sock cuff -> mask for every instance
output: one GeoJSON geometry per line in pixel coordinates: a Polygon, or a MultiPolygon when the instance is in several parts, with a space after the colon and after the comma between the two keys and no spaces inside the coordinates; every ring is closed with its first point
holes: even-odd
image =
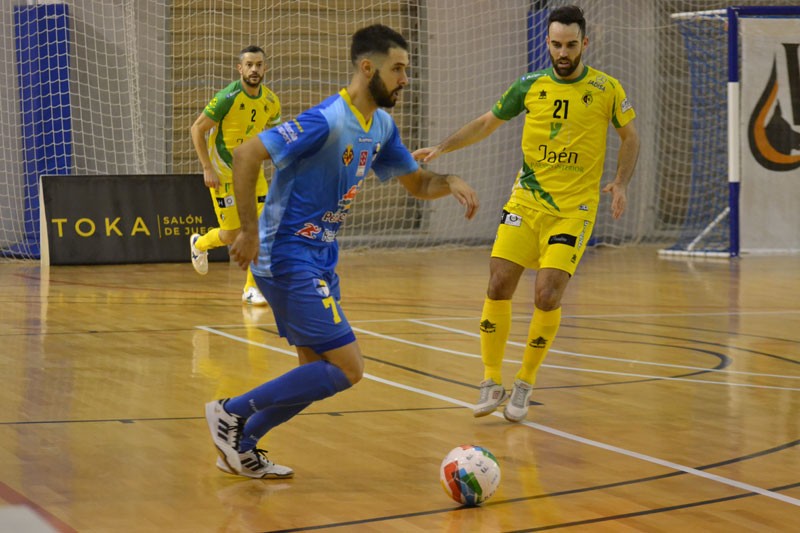
{"type": "Polygon", "coordinates": [[[486,297],[484,304],[484,308],[485,312],[489,313],[496,316],[499,315],[512,315],[512,300],[493,300],[486,297]]]}
{"type": "Polygon", "coordinates": [[[534,320],[539,324],[548,326],[552,326],[559,325],[561,321],[561,309],[560,307],[551,311],[544,311],[538,308],[535,308],[534,313],[534,320]]]}

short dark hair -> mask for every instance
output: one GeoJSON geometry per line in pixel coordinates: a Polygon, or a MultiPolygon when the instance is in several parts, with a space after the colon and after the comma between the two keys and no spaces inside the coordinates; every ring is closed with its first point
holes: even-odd
{"type": "Polygon", "coordinates": [[[382,24],[376,24],[363,28],[355,32],[352,37],[350,53],[351,62],[355,64],[362,55],[373,53],[388,54],[390,48],[401,48],[408,51],[408,44],[405,38],[398,32],[382,24]]]}
{"type": "Polygon", "coordinates": [[[250,45],[240,50],[238,58],[240,62],[243,60],[243,56],[248,53],[261,53],[266,59],[266,54],[264,50],[260,47],[256,45],[250,45]]]}
{"type": "Polygon", "coordinates": [[[575,5],[569,5],[556,8],[551,11],[548,22],[548,33],[551,24],[554,22],[558,22],[565,25],[575,24],[579,24],[580,34],[583,38],[586,34],[586,22],[583,11],[581,8],[575,5]]]}

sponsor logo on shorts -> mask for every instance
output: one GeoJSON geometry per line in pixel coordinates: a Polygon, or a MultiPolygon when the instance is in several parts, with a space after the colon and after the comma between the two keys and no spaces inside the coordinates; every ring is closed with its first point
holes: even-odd
{"type": "Polygon", "coordinates": [[[577,242],[577,237],[573,235],[567,234],[558,234],[554,235],[551,235],[547,243],[551,245],[556,244],[562,244],[574,247],[577,242]]]}
{"type": "Polygon", "coordinates": [[[522,222],[522,216],[503,210],[501,218],[501,224],[503,224],[516,227],[520,227],[522,222]]]}
{"type": "Polygon", "coordinates": [[[223,209],[229,207],[235,206],[235,198],[232,194],[231,196],[220,197],[216,198],[216,200],[218,207],[223,209]]]}

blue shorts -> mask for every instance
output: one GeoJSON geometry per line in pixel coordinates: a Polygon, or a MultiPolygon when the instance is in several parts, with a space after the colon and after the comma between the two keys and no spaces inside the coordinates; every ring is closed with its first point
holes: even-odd
{"type": "Polygon", "coordinates": [[[260,290],[269,303],[276,321],[280,336],[285,337],[291,345],[310,347],[319,353],[340,347],[352,342],[356,339],[340,305],[339,276],[334,271],[323,275],[310,272],[297,272],[287,276],[271,277],[254,276],[260,290]]]}

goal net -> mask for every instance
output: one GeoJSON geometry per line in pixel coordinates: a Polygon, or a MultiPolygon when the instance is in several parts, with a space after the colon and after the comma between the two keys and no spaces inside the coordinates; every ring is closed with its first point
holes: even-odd
{"type": "MultiPolygon", "coordinates": [[[[284,119],[290,119],[347,84],[352,73],[348,58],[349,36],[358,28],[378,21],[400,30],[411,43],[411,77],[397,107],[391,110],[407,146],[412,150],[438,142],[471,119],[487,111],[513,81],[528,70],[549,66],[545,43],[548,10],[570,2],[555,0],[334,0],[70,0],[62,3],[14,0],[0,6],[0,81],[9,90],[0,105],[7,124],[0,134],[0,257],[37,258],[39,245],[38,180],[43,173],[81,175],[199,174],[201,170],[190,140],[189,128],[213,94],[239,76],[235,68],[239,49],[254,43],[267,50],[269,68],[265,81],[281,98],[284,119]]],[[[703,0],[583,0],[590,45],[583,56],[586,63],[620,79],[636,109],[642,149],[623,218],[612,220],[608,195],[602,197],[592,243],[603,245],[653,244],[663,246],[692,237],[688,227],[706,227],[722,210],[696,184],[702,176],[725,172],[716,159],[721,145],[711,132],[696,135],[693,122],[697,105],[691,79],[695,63],[686,58],[687,31],[670,18],[671,13],[725,7],[722,3],[703,0]]],[[[462,175],[478,192],[482,206],[475,220],[465,222],[461,207],[451,197],[427,203],[412,199],[397,183],[380,184],[370,176],[339,236],[342,247],[422,247],[447,244],[489,245],[494,237],[499,213],[521,162],[520,142],[522,123],[520,116],[481,143],[437,159],[430,169],[462,175]]],[[[610,131],[603,183],[612,179],[616,165],[617,136],[610,131]]],[[[714,49],[701,50],[724,76],[724,57],[714,49]]],[[[717,91],[713,80],[696,88],[697,92],[717,91]]]]}
{"type": "Polygon", "coordinates": [[[690,104],[686,114],[686,129],[681,132],[686,147],[674,154],[684,160],[689,174],[688,186],[673,191],[676,197],[669,202],[679,210],[670,215],[682,219],[680,234],[676,243],[659,252],[663,254],[687,253],[726,256],[730,249],[730,213],[728,187],[728,171],[727,60],[728,49],[727,30],[727,16],[724,10],[672,14],[672,18],[683,40],[688,76],[684,81],[690,104]]]}

